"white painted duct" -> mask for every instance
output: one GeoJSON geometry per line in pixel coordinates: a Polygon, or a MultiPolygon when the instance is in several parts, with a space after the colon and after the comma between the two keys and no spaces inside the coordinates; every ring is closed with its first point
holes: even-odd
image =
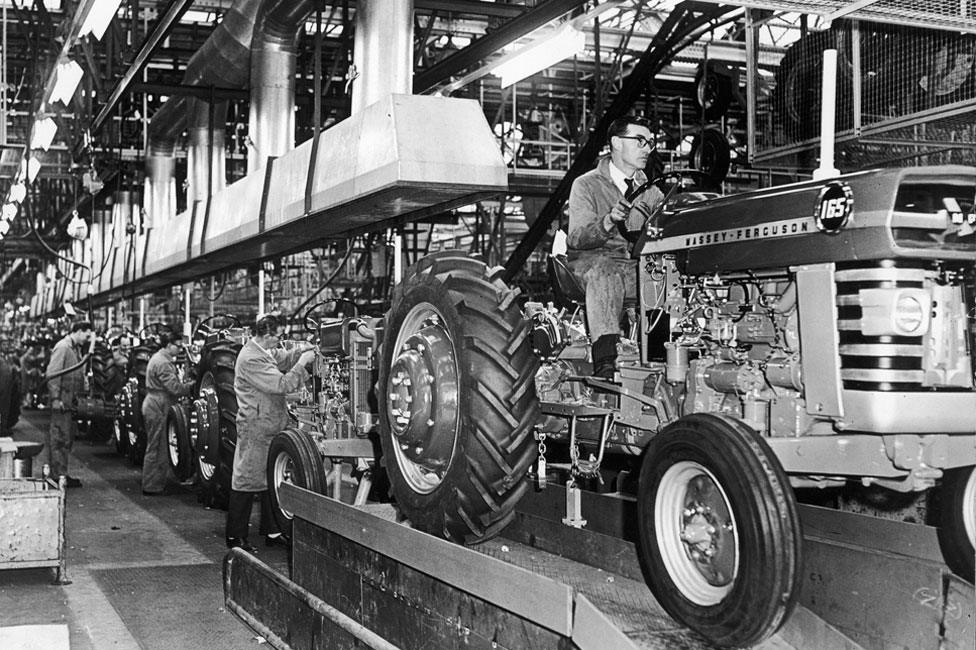
{"type": "MultiPolygon", "coordinates": [[[[412,90],[413,58],[413,0],[361,0],[357,4],[354,49],[354,61],[356,76],[352,86],[351,114],[355,115],[364,108],[392,94],[410,94],[412,90]]],[[[427,125],[416,125],[423,129],[427,125]]]]}
{"type": "MultiPolygon", "coordinates": [[[[263,0],[237,0],[211,35],[189,61],[183,79],[183,85],[241,88],[248,82],[250,69],[250,47],[256,16],[263,0]]],[[[169,189],[175,167],[172,162],[176,141],[189,120],[191,130],[208,124],[209,103],[181,95],[173,97],[157,111],[150,122],[148,150],[146,154],[147,166],[146,211],[150,223],[156,223],[175,214],[175,202],[168,203],[169,189]]],[[[216,157],[223,157],[223,140],[218,136],[211,138],[191,133],[191,145],[196,144],[194,159],[198,164],[216,157]],[[219,153],[212,157],[206,148],[216,146],[219,137],[220,145],[219,153]]],[[[190,200],[204,198],[223,187],[225,183],[222,171],[219,177],[214,176],[215,186],[204,191],[199,179],[206,178],[208,173],[204,162],[203,171],[187,169],[193,190],[190,200]]],[[[224,109],[214,111],[213,124],[218,125],[222,136],[226,119],[226,103],[224,109]]],[[[223,162],[218,167],[223,171],[223,162]]]]}
{"type": "Polygon", "coordinates": [[[278,157],[295,147],[295,83],[297,46],[302,26],[315,6],[311,0],[266,0],[257,16],[251,48],[249,135],[251,141],[248,151],[248,173],[265,166],[268,157],[278,157]]]}

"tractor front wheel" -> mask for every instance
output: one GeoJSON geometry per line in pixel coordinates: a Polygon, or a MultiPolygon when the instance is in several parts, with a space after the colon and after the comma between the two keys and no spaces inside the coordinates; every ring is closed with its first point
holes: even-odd
{"type": "Polygon", "coordinates": [[[969,466],[947,470],[943,478],[940,497],[938,536],[942,553],[947,565],[956,573],[970,582],[974,580],[976,557],[974,546],[976,542],[976,468],[969,466]]]}
{"type": "Polygon", "coordinates": [[[735,419],[711,414],[694,414],[677,420],[652,439],[646,450],[640,476],[638,496],[639,549],[646,581],[660,604],[672,617],[721,646],[752,646],[771,636],[791,614],[799,592],[801,531],[795,501],[787,478],[774,454],[755,431],[735,419]]]}
{"type": "Polygon", "coordinates": [[[326,474],[322,459],[316,446],[308,434],[289,428],[276,435],[272,440],[269,450],[267,466],[267,483],[274,516],[280,531],[287,539],[291,539],[293,514],[280,506],[279,489],[283,483],[290,483],[317,493],[324,493],[326,486],[326,474]]]}

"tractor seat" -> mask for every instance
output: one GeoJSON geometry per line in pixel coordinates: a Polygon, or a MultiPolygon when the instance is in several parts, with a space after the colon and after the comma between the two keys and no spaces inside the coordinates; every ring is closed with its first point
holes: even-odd
{"type": "Polygon", "coordinates": [[[557,307],[573,310],[583,307],[585,300],[585,292],[579,281],[567,264],[567,258],[563,255],[550,254],[547,259],[547,271],[557,307]]]}

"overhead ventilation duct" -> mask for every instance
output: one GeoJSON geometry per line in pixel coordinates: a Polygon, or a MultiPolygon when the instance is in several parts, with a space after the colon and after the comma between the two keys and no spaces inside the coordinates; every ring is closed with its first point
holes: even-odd
{"type": "Polygon", "coordinates": [[[188,188],[187,193],[187,205],[191,206],[197,201],[203,201],[224,188],[226,184],[226,149],[225,151],[227,101],[210,103],[197,98],[190,98],[188,104],[190,109],[188,118],[187,171],[188,188]]]}
{"type": "Polygon", "coordinates": [[[256,20],[251,49],[249,135],[251,142],[248,152],[248,173],[263,168],[268,158],[280,156],[294,148],[295,130],[294,104],[297,48],[301,28],[315,6],[311,0],[266,0],[256,20]]]}
{"type": "MultiPolygon", "coordinates": [[[[183,79],[183,85],[240,88],[248,82],[250,67],[250,47],[256,16],[263,0],[237,0],[211,35],[189,61],[183,79]]],[[[191,131],[203,125],[211,126],[209,103],[202,101],[191,101],[190,96],[173,96],[157,111],[150,123],[148,133],[146,205],[150,223],[156,223],[175,213],[175,202],[170,202],[170,184],[175,188],[173,181],[175,144],[187,121],[189,114],[191,131]]],[[[191,147],[196,146],[194,162],[204,165],[204,171],[189,169],[191,199],[200,200],[224,186],[223,165],[224,148],[222,138],[217,149],[217,137],[211,138],[191,133],[191,147]],[[206,162],[220,157],[220,175],[214,175],[215,187],[204,190],[199,179],[208,178],[206,162]]],[[[225,123],[226,103],[215,105],[212,124],[220,125],[221,134],[225,123]]]]}
{"type": "Polygon", "coordinates": [[[265,259],[307,249],[318,241],[388,228],[492,197],[507,190],[508,171],[480,104],[475,100],[436,96],[412,96],[412,0],[357,0],[355,58],[358,75],[353,84],[353,115],[292,149],[293,96],[285,97],[284,80],[291,84],[295,73],[273,70],[293,45],[293,32],[280,26],[287,25],[297,29],[307,15],[303,2],[293,6],[273,0],[254,35],[253,74],[256,109],[250,135],[258,147],[261,168],[171,219],[156,224],[144,240],[137,240],[136,281],[100,288],[93,304],[104,304],[129,292],[147,291],[238,266],[245,260],[265,259]],[[259,126],[277,127],[287,122],[288,126],[276,131],[259,126]]]}
{"type": "MultiPolygon", "coordinates": [[[[355,115],[364,108],[392,94],[410,94],[412,90],[413,56],[413,0],[371,1],[357,3],[356,24],[353,56],[356,76],[352,85],[351,113],[355,115]]],[[[416,125],[418,129],[430,129],[430,123],[416,125]]]]}

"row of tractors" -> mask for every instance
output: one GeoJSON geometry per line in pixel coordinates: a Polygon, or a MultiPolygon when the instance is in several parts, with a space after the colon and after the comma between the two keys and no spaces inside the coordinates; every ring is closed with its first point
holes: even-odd
{"type": "MultiPolygon", "coordinates": [[[[289,398],[294,424],[275,436],[267,469],[275,509],[285,531],[291,517],[277,505],[277,487],[288,481],[331,496],[364,502],[380,457],[397,507],[415,528],[468,545],[492,538],[514,519],[517,503],[535,486],[561,484],[605,491],[610,485],[637,501],[637,548],[648,586],[667,613],[720,646],[748,646],[777,631],[796,605],[802,576],[802,539],[797,494],[846,489],[874,491],[889,500],[933,494],[941,505],[935,522],[946,562],[956,573],[973,580],[976,488],[976,265],[976,170],[958,166],[870,171],[718,198],[678,202],[682,178],[662,179],[667,198],[634,244],[639,302],[630,309],[612,380],[594,376],[582,291],[557,255],[550,258],[553,302],[532,300],[506,282],[504,273],[458,250],[428,254],[406,271],[382,317],[363,316],[352,302],[330,300],[307,311],[295,336],[316,342],[318,353],[309,383],[289,398]]],[[[226,501],[235,443],[234,361],[249,333],[233,318],[217,317],[201,323],[187,348],[184,369],[195,377],[194,397],[169,412],[170,460],[181,479],[196,474],[205,502],[220,506],[226,501]]],[[[144,446],[139,407],[152,330],[131,351],[127,377],[99,380],[92,355],[92,414],[101,409],[100,427],[112,427],[118,450],[138,460],[144,446]],[[118,413],[103,407],[118,393],[118,413]]]]}

